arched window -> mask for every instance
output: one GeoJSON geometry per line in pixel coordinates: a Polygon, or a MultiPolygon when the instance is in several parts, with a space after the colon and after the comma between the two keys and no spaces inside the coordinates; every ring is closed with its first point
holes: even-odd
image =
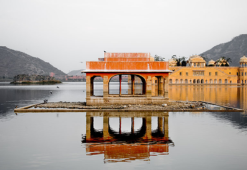
{"type": "Polygon", "coordinates": [[[169,79],[169,84],[172,84],[172,79],[169,79]]]}
{"type": "Polygon", "coordinates": [[[219,84],[222,84],[222,80],[220,78],[219,80],[219,84]]]}
{"type": "Polygon", "coordinates": [[[228,80],[226,78],[225,80],[225,84],[228,84],[228,80]]]}
{"type": "Polygon", "coordinates": [[[204,80],[202,78],[201,80],[201,84],[204,84],[204,80]]]}

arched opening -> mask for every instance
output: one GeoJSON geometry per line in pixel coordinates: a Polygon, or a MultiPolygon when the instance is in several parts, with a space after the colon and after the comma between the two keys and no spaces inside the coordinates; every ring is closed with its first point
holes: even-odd
{"type": "Polygon", "coordinates": [[[200,84],[200,79],[198,79],[197,82],[197,84],[200,84]]]}
{"type": "Polygon", "coordinates": [[[226,78],[225,80],[225,84],[228,84],[228,80],[226,78]]]}
{"type": "Polygon", "coordinates": [[[247,84],[247,80],[245,80],[245,84],[247,84]]]}
{"type": "Polygon", "coordinates": [[[207,84],[208,83],[206,79],[205,83],[207,84]]]}
{"type": "Polygon", "coordinates": [[[183,79],[180,79],[180,84],[183,84],[183,79]]]}
{"type": "Polygon", "coordinates": [[[193,82],[193,84],[196,84],[196,79],[194,79],[193,82]]]}
{"type": "Polygon", "coordinates": [[[243,85],[243,81],[242,79],[242,83],[243,85]]]}
{"type": "Polygon", "coordinates": [[[120,86],[119,79],[119,75],[116,75],[112,77],[111,78],[109,81],[109,85],[108,83],[109,89],[109,94],[119,94],[120,88],[119,84],[120,86]]]}
{"type": "Polygon", "coordinates": [[[213,84],[213,80],[211,78],[210,80],[210,84],[213,84]]]}
{"type": "Polygon", "coordinates": [[[179,80],[177,79],[175,80],[176,84],[179,84],[179,80]]]}
{"type": "Polygon", "coordinates": [[[172,84],[172,79],[169,79],[169,84],[172,84]]]}
{"type": "Polygon", "coordinates": [[[222,80],[220,78],[219,80],[219,84],[222,84],[222,80]]]}
{"type": "Polygon", "coordinates": [[[188,80],[186,78],[185,80],[185,84],[188,84],[188,80]]]}
{"type": "Polygon", "coordinates": [[[230,84],[232,84],[232,81],[230,81],[230,84]]]}
{"type": "Polygon", "coordinates": [[[123,74],[119,75],[116,75],[110,78],[108,85],[109,89],[109,94],[112,95],[142,95],[146,93],[146,88],[145,90],[146,84],[146,82],[144,78],[138,75],[132,75],[123,74]]]}
{"type": "Polygon", "coordinates": [[[190,80],[190,85],[192,82],[192,80],[190,80]]]}
{"type": "Polygon", "coordinates": [[[215,79],[214,82],[214,84],[217,84],[217,79],[215,79]]]}
{"type": "Polygon", "coordinates": [[[202,78],[201,80],[201,84],[204,84],[204,80],[202,78]]]}
{"type": "Polygon", "coordinates": [[[92,81],[91,86],[92,91],[91,92],[91,96],[93,96],[102,97],[103,95],[103,78],[100,76],[93,76],[95,77],[91,77],[91,83],[92,81]]]}

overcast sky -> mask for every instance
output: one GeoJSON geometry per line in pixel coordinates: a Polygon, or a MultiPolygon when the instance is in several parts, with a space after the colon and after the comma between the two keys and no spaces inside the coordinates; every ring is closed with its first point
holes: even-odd
{"type": "Polygon", "coordinates": [[[0,46],[6,46],[9,48],[23,52],[35,57],[38,57],[67,73],[72,70],[81,69],[85,68],[85,61],[95,61],[99,58],[103,57],[103,51],[112,52],[150,52],[153,57],[156,54],[166,58],[167,61],[173,55],[189,57],[194,54],[199,54],[209,49],[218,44],[230,41],[233,37],[247,33],[247,0],[120,0],[12,0],[0,0],[0,46]]]}

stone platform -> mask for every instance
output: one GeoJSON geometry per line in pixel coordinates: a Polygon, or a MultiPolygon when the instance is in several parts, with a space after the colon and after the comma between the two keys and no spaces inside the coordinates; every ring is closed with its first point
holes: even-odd
{"type": "Polygon", "coordinates": [[[151,104],[143,105],[139,104],[125,105],[109,105],[87,106],[85,102],[53,102],[36,104],[14,109],[15,113],[28,112],[244,112],[244,110],[243,109],[235,108],[227,106],[221,106],[211,103],[199,101],[169,101],[169,100],[164,103],[155,105],[151,104]]]}
{"type": "Polygon", "coordinates": [[[160,105],[166,103],[169,99],[170,98],[162,97],[153,97],[147,98],[146,96],[140,97],[118,97],[120,96],[113,97],[115,96],[107,97],[91,97],[93,96],[86,98],[87,104],[89,106],[109,105],[124,105],[129,104],[138,105],[136,104],[145,105],[149,105],[151,104],[156,105],[160,105]]]}

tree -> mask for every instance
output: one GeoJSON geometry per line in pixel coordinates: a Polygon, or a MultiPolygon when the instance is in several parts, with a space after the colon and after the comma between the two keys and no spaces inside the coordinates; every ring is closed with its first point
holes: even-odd
{"type": "Polygon", "coordinates": [[[154,57],[154,61],[164,61],[166,59],[161,57],[162,56],[155,55],[154,57]]]}
{"type": "Polygon", "coordinates": [[[184,57],[178,57],[175,55],[173,55],[172,58],[173,59],[177,62],[177,65],[175,66],[186,66],[187,65],[186,58],[184,57]]]}
{"type": "Polygon", "coordinates": [[[231,58],[227,58],[223,56],[217,60],[216,59],[216,63],[215,61],[216,65],[223,66],[229,66],[229,62],[232,62],[231,58]]]}

